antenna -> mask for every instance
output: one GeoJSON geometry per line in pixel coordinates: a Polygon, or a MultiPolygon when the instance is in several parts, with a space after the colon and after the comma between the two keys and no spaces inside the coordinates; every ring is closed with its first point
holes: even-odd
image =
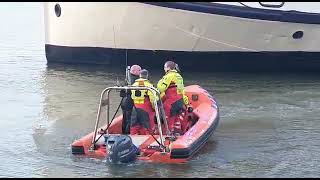
{"type": "Polygon", "coordinates": [[[126,68],[128,66],[128,62],[127,53],[127,48],[126,50],[126,68]]]}
{"type": "Polygon", "coordinates": [[[131,80],[130,77],[130,66],[128,66],[128,65],[127,50],[126,48],[126,76],[125,81],[127,85],[130,85],[131,80]]]}
{"type": "MultiPolygon", "coordinates": [[[[130,66],[128,66],[128,61],[127,52],[127,48],[126,51],[126,60],[125,58],[126,64],[126,75],[125,82],[128,86],[129,85],[131,80],[130,79],[129,73],[130,71],[130,66]]],[[[113,24],[114,43],[114,48],[117,48],[116,43],[116,37],[115,28],[113,24]]],[[[117,86],[120,86],[120,84],[117,76],[117,86]]]]}

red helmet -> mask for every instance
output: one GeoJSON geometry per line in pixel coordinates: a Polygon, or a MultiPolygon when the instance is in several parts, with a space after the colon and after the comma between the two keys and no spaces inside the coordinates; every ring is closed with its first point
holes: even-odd
{"type": "Polygon", "coordinates": [[[139,76],[141,69],[142,68],[138,65],[132,65],[130,69],[130,73],[134,75],[139,76]]]}

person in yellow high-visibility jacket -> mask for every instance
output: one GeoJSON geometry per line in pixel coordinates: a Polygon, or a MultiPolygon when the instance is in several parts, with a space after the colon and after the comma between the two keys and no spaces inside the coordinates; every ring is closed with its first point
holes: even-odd
{"type": "MultiPolygon", "coordinates": [[[[155,115],[154,108],[154,99],[156,98],[151,91],[147,90],[139,90],[142,94],[140,96],[136,96],[136,92],[137,90],[131,90],[131,96],[134,102],[134,106],[131,117],[131,122],[130,133],[131,135],[138,134],[142,135],[149,134],[153,133],[155,131],[155,127],[154,116],[155,115]]],[[[142,86],[153,87],[153,86],[148,79],[148,71],[144,69],[140,71],[140,74],[139,79],[135,80],[134,84],[131,86],[142,86]]]]}
{"type": "Polygon", "coordinates": [[[171,61],[167,61],[164,65],[164,70],[166,74],[162,77],[157,84],[157,87],[160,92],[161,99],[162,99],[165,112],[168,121],[168,125],[171,132],[174,130],[174,124],[177,118],[177,115],[179,115],[185,107],[189,107],[189,100],[187,96],[185,94],[185,90],[182,76],[181,76],[177,70],[177,65],[175,62],[171,61]]]}

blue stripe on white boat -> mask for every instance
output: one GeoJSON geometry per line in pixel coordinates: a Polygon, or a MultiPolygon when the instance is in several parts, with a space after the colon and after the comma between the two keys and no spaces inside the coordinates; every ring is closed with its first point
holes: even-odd
{"type": "Polygon", "coordinates": [[[208,2],[142,2],[144,3],[158,6],[178,9],[204,13],[221,15],[239,17],[244,18],[264,20],[286,22],[298,23],[311,24],[320,24],[320,14],[316,13],[300,12],[291,10],[291,11],[265,9],[244,7],[232,5],[227,5],[208,2]]]}

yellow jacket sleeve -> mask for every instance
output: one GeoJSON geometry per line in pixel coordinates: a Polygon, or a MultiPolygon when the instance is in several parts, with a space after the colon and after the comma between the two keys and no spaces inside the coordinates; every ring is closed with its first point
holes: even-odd
{"type": "Polygon", "coordinates": [[[174,77],[169,74],[165,74],[167,75],[163,76],[163,78],[159,80],[158,84],[157,85],[157,89],[161,92],[159,93],[164,95],[165,92],[169,86],[173,78],[174,77]]]}
{"type": "Polygon", "coordinates": [[[182,95],[183,99],[185,105],[189,105],[189,102],[188,97],[187,95],[186,97],[184,84],[182,76],[178,73],[176,73],[175,76],[176,78],[175,79],[177,87],[177,91],[178,91],[177,93],[182,95]]]}
{"type": "MultiPolygon", "coordinates": [[[[154,110],[154,100],[158,100],[157,96],[153,96],[155,95],[151,92],[153,91],[149,91],[148,89],[147,94],[148,95],[153,108],[154,110]]],[[[149,82],[148,83],[147,81],[146,86],[150,87],[153,87],[153,85],[149,82]]]]}
{"type": "Polygon", "coordinates": [[[185,94],[185,90],[183,90],[183,99],[184,103],[186,106],[189,105],[189,100],[187,95],[185,94]]]}

